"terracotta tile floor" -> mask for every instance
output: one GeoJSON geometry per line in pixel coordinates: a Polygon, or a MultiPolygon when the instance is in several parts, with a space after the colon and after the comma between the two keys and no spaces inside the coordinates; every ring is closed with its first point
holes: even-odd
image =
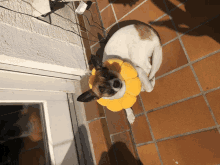
{"type": "MultiPolygon", "coordinates": [[[[142,92],[139,96],[137,101],[133,107],[136,118],[135,122],[132,126],[128,122],[124,111],[114,113],[100,106],[95,102],[89,103],[85,106],[95,154],[96,162],[99,165],[105,164],[130,165],[140,164],[149,165],[169,165],[173,164],[188,165],[220,165],[220,71],[219,67],[220,59],[220,5],[219,1],[196,0],[100,0],[94,1],[90,9],[84,13],[90,21],[90,26],[85,16],[81,16],[80,24],[88,29],[89,32],[82,29],[82,35],[85,37],[84,42],[86,49],[88,61],[90,60],[91,53],[98,56],[102,56],[105,44],[104,37],[109,37],[120,28],[126,25],[139,21],[150,24],[157,30],[161,38],[163,46],[163,61],[160,69],[156,75],[156,84],[154,90],[150,93],[142,92]],[[101,28],[103,25],[107,32],[101,28]]],[[[88,86],[84,89],[88,90],[88,86]]]]}

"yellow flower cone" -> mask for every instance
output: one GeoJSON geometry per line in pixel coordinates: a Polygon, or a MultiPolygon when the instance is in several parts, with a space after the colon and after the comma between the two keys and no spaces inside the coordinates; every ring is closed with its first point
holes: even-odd
{"type": "MultiPolygon", "coordinates": [[[[116,71],[120,73],[122,77],[125,81],[126,87],[126,91],[123,97],[119,99],[112,100],[106,99],[101,98],[98,100],[97,101],[100,105],[105,106],[110,110],[115,112],[132,107],[136,101],[137,100],[136,96],[141,92],[141,82],[139,78],[136,76],[138,76],[137,72],[134,67],[130,64],[119,59],[109,59],[104,63],[105,65],[108,69],[116,71]]],[[[92,89],[92,85],[94,80],[96,71],[93,68],[92,73],[92,74],[89,79],[89,85],[90,89],[92,89]]]]}

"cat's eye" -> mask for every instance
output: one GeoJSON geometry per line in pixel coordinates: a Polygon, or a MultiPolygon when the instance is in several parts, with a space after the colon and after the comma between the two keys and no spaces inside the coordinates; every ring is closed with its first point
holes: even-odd
{"type": "Polygon", "coordinates": [[[107,74],[103,74],[103,77],[107,79],[108,77],[108,75],[107,74]]]}
{"type": "Polygon", "coordinates": [[[110,75],[109,79],[111,80],[115,78],[115,76],[114,75],[110,75]]]}
{"type": "Polygon", "coordinates": [[[105,90],[105,87],[101,86],[99,86],[99,90],[102,94],[105,90]]]}
{"type": "Polygon", "coordinates": [[[108,94],[115,94],[115,91],[112,89],[111,88],[108,92],[108,94]]]}

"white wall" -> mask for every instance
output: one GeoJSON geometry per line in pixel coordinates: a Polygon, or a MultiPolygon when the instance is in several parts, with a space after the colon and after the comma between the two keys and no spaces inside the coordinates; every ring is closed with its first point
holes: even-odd
{"type": "MultiPolygon", "coordinates": [[[[71,30],[78,34],[79,32],[76,24],[76,18],[74,13],[71,4],[69,4],[70,7],[66,6],[60,10],[56,11],[56,13],[67,19],[64,19],[54,14],[51,14],[52,24],[60,26],[65,29],[59,28],[43,22],[31,17],[10,11],[6,9],[0,8],[0,54],[40,62],[59,65],[74,68],[86,69],[85,57],[80,37],[63,29],[71,30]],[[71,20],[72,22],[68,21],[71,20]]],[[[0,5],[9,8],[13,10],[32,15],[33,9],[29,3],[26,3],[21,0],[11,0],[7,1],[0,2],[0,5]]],[[[27,2],[31,2],[31,0],[24,0],[27,2]]]]}

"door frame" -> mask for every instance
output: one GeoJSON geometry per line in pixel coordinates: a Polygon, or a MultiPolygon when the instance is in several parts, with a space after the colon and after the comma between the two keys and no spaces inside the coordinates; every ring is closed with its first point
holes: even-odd
{"type": "MultiPolygon", "coordinates": [[[[66,145],[71,144],[69,149],[73,155],[72,161],[75,165],[79,165],[78,161],[77,152],[75,147],[74,132],[71,120],[72,116],[69,111],[69,103],[68,99],[67,94],[71,94],[75,93],[75,81],[80,81],[80,75],[83,75],[83,71],[76,72],[76,70],[69,68],[60,67],[62,72],[56,72],[57,68],[54,64],[52,70],[49,64],[43,64],[40,70],[35,62],[30,62],[26,60],[16,61],[18,59],[12,58],[8,58],[4,57],[4,62],[2,56],[0,56],[1,61],[0,66],[0,103],[3,104],[8,103],[21,104],[40,104],[40,108],[41,120],[42,124],[47,128],[43,130],[47,132],[44,137],[44,141],[47,140],[47,145],[45,145],[45,154],[49,154],[52,165],[59,165],[59,160],[65,161],[65,156],[69,151],[67,153],[63,152],[63,157],[57,156],[55,155],[56,149],[54,139],[58,139],[53,134],[55,126],[51,125],[51,117],[53,114],[50,107],[52,107],[53,103],[58,102],[62,103],[62,109],[65,105],[66,120],[68,120],[68,127],[69,129],[65,132],[70,136],[69,141],[62,144],[57,145],[62,148],[62,145],[66,145]],[[78,75],[73,75],[72,73],[76,73],[78,75]],[[28,66],[32,64],[32,68],[28,66]],[[48,72],[47,66],[50,70],[48,72]]],[[[62,119],[61,123],[67,123],[62,119]]],[[[62,137],[60,137],[60,141],[64,141],[62,137]]],[[[65,112],[61,111],[60,115],[65,112]]],[[[58,113],[58,118],[60,118],[58,113]]]]}
{"type": "MultiPolygon", "coordinates": [[[[4,103],[8,102],[22,102],[41,103],[45,116],[45,124],[50,123],[48,120],[49,116],[47,108],[47,103],[46,99],[40,99],[39,96],[36,100],[36,96],[29,97],[25,99],[10,97],[15,95],[13,93],[26,92],[30,93],[42,92],[46,95],[48,93],[53,93],[53,95],[65,95],[67,99],[69,106],[69,114],[71,121],[74,140],[71,142],[77,146],[76,150],[77,154],[75,157],[77,160],[74,165],[84,165],[90,159],[92,164],[96,165],[95,156],[92,141],[83,103],[77,102],[77,97],[82,93],[80,81],[84,81],[81,79],[86,75],[87,71],[79,69],[76,69],[59,66],[24,60],[6,56],[0,55],[0,75],[1,79],[0,84],[0,91],[11,91],[11,94],[8,100],[0,95],[0,102],[4,103]],[[82,143],[80,139],[88,139],[86,143],[82,143]],[[82,132],[78,129],[79,127],[84,128],[82,132]],[[29,86],[24,84],[24,82],[29,82],[29,86]],[[83,150],[87,150],[86,154],[83,150]],[[84,137],[87,133],[87,138],[84,137]]],[[[53,151],[53,147],[49,145],[50,154],[52,160],[52,165],[61,165],[56,163],[53,151]]],[[[49,131],[48,136],[48,142],[52,138],[49,131]]]]}

